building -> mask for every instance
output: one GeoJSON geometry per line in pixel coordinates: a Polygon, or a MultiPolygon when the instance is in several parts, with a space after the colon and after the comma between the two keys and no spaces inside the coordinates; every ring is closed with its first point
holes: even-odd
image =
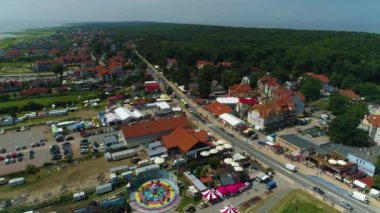
{"type": "Polygon", "coordinates": [[[286,88],[286,87],[281,86],[272,92],[270,99],[279,99],[286,103],[292,113],[294,113],[297,115],[301,115],[304,113],[305,109],[305,98],[301,93],[297,92],[295,92],[286,88]]]}
{"type": "Polygon", "coordinates": [[[359,127],[361,129],[368,132],[369,136],[370,139],[378,145],[380,145],[380,115],[370,115],[365,117],[359,127]]]}
{"type": "Polygon", "coordinates": [[[167,153],[167,149],[163,146],[161,142],[157,141],[156,142],[150,143],[149,143],[147,151],[148,153],[149,158],[157,157],[159,156],[166,155],[167,153]]]}
{"type": "Polygon", "coordinates": [[[245,98],[239,97],[239,101],[237,105],[236,106],[236,111],[239,112],[241,116],[243,116],[247,114],[250,108],[251,109],[254,105],[258,104],[258,100],[255,98],[245,98]]]}
{"type": "Polygon", "coordinates": [[[256,129],[276,128],[279,127],[288,125],[293,119],[291,119],[291,114],[287,104],[280,100],[273,100],[268,102],[267,102],[253,106],[248,112],[247,119],[248,123],[252,124],[256,129]]]}
{"type": "Polygon", "coordinates": [[[233,108],[235,108],[239,101],[239,98],[235,97],[220,97],[216,98],[216,101],[222,104],[230,106],[233,108]]]}
{"type": "Polygon", "coordinates": [[[224,113],[220,115],[219,118],[222,122],[229,125],[235,129],[242,130],[247,127],[246,123],[242,120],[231,114],[227,113],[224,113]]]}
{"type": "Polygon", "coordinates": [[[204,106],[205,109],[209,111],[213,114],[217,116],[218,116],[225,113],[232,113],[233,110],[228,106],[220,103],[216,101],[217,102],[213,102],[204,106]]]}
{"type": "Polygon", "coordinates": [[[353,101],[360,101],[361,99],[362,98],[353,91],[354,90],[347,89],[345,90],[339,90],[339,94],[348,98],[353,101]]]}
{"type": "Polygon", "coordinates": [[[206,60],[198,60],[196,64],[196,65],[198,69],[202,69],[206,66],[208,65],[212,66],[213,64],[213,63],[206,60]]]}
{"type": "Polygon", "coordinates": [[[229,91],[229,96],[237,97],[241,97],[246,98],[250,97],[252,92],[252,88],[249,85],[241,83],[242,84],[237,84],[230,86],[229,91]]]}
{"type": "Polygon", "coordinates": [[[219,61],[217,65],[218,65],[218,67],[226,68],[230,68],[232,66],[232,62],[224,61],[219,61]]]}
{"type": "Polygon", "coordinates": [[[330,144],[323,145],[322,148],[332,151],[333,151],[337,152],[346,157],[349,162],[357,164],[358,169],[365,173],[369,176],[373,177],[375,173],[376,166],[375,165],[377,158],[380,154],[380,150],[378,146],[368,147],[370,148],[365,148],[351,147],[346,145],[340,144],[328,143],[330,144]]]}
{"type": "Polygon", "coordinates": [[[160,83],[155,81],[147,81],[144,83],[145,89],[145,91],[150,92],[156,92],[160,90],[160,83]]]}
{"type": "Polygon", "coordinates": [[[169,154],[175,154],[179,153],[184,155],[188,158],[197,158],[199,153],[202,151],[210,149],[210,145],[208,142],[209,138],[208,133],[204,130],[199,131],[195,131],[191,129],[186,129],[182,127],[178,127],[171,133],[162,137],[162,141],[163,145],[167,148],[169,154]]]}
{"type": "Polygon", "coordinates": [[[120,138],[126,142],[128,147],[135,147],[155,141],[161,138],[161,137],[170,133],[174,130],[179,127],[188,127],[190,124],[189,120],[184,116],[178,116],[180,117],[175,117],[151,121],[142,122],[122,127],[120,133],[120,138]]]}
{"type": "Polygon", "coordinates": [[[167,58],[167,69],[169,69],[173,67],[177,66],[177,60],[174,58],[167,58]]]}
{"type": "Polygon", "coordinates": [[[262,93],[267,97],[271,97],[274,90],[278,89],[281,86],[277,79],[278,78],[267,76],[263,76],[265,77],[260,78],[257,83],[257,87],[261,92],[262,93]]]}
{"type": "Polygon", "coordinates": [[[317,152],[321,154],[327,154],[328,152],[329,151],[323,149],[319,146],[310,141],[307,140],[297,135],[293,134],[289,134],[285,135],[277,136],[276,139],[277,144],[284,148],[287,152],[305,153],[306,151],[310,153],[315,152],[317,152]]]}

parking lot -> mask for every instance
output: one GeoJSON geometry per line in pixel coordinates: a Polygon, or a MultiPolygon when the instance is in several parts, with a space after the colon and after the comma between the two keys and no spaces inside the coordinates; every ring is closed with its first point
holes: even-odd
{"type": "Polygon", "coordinates": [[[38,166],[42,166],[46,162],[51,161],[51,155],[49,151],[49,147],[55,142],[52,137],[48,126],[37,126],[27,130],[18,132],[14,131],[8,131],[4,134],[0,134],[0,149],[6,149],[6,152],[0,154],[1,156],[6,157],[6,155],[14,152],[19,153],[23,153],[22,161],[17,160],[13,163],[6,165],[4,159],[0,163],[0,175],[21,171],[25,169],[27,164],[32,164],[38,166]],[[46,139],[45,145],[37,147],[37,143],[42,139],[46,139]],[[30,148],[34,150],[34,158],[29,160],[29,152],[30,148]],[[20,146],[20,150],[16,151],[16,146],[20,146]],[[32,144],[36,145],[32,148],[32,144]],[[24,145],[25,149],[21,149],[24,145]]]}

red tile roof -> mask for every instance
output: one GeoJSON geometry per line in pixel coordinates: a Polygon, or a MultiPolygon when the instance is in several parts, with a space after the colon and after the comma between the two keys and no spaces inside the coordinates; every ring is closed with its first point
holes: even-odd
{"type": "MultiPolygon", "coordinates": [[[[173,132],[168,135],[162,137],[162,140],[163,144],[167,149],[178,148],[184,153],[188,152],[194,146],[199,143],[204,143],[199,138],[195,136],[195,133],[191,133],[190,131],[185,129],[182,127],[177,127],[173,132]]],[[[207,133],[206,131],[202,130],[203,131],[207,133]]]]}
{"type": "Polygon", "coordinates": [[[221,61],[219,62],[218,63],[219,68],[220,67],[224,67],[227,68],[232,66],[232,62],[225,61],[221,61]]]}
{"type": "Polygon", "coordinates": [[[202,69],[204,66],[209,65],[213,65],[213,63],[206,60],[199,60],[198,62],[197,60],[197,65],[198,69],[202,69]]]}
{"type": "Polygon", "coordinates": [[[348,90],[339,90],[339,94],[343,96],[347,97],[353,100],[360,100],[360,96],[358,95],[352,90],[346,89],[348,90]]]}
{"type": "Polygon", "coordinates": [[[252,92],[252,88],[248,85],[244,84],[234,84],[236,85],[232,85],[229,89],[230,93],[230,95],[236,95],[244,93],[250,93],[252,92]]]}
{"type": "Polygon", "coordinates": [[[232,111],[232,109],[228,106],[225,105],[218,102],[214,102],[204,106],[205,108],[206,109],[212,113],[218,116],[224,113],[231,113],[232,111]]]}
{"type": "Polygon", "coordinates": [[[259,81],[263,84],[268,86],[269,87],[279,86],[280,85],[277,79],[278,78],[267,76],[265,76],[259,79],[259,81]]]}
{"type": "Polygon", "coordinates": [[[160,89],[160,83],[156,82],[148,82],[150,83],[145,83],[145,90],[148,91],[156,91],[160,89]]]}
{"type": "Polygon", "coordinates": [[[357,179],[357,180],[366,184],[368,188],[372,188],[373,186],[373,178],[369,176],[364,177],[366,178],[357,179]]]}
{"type": "Polygon", "coordinates": [[[167,63],[173,66],[177,64],[177,60],[174,58],[167,58],[167,63]]]}
{"type": "Polygon", "coordinates": [[[281,100],[272,100],[272,101],[264,103],[259,105],[256,105],[252,108],[256,110],[260,113],[260,117],[262,117],[264,118],[268,116],[272,113],[274,113],[276,114],[282,111],[289,111],[285,102],[281,100]]]}
{"type": "Polygon", "coordinates": [[[210,176],[204,176],[206,177],[201,177],[200,180],[203,184],[206,184],[213,181],[212,177],[210,176]]]}
{"type": "Polygon", "coordinates": [[[329,83],[329,78],[327,76],[320,74],[316,74],[309,72],[308,73],[304,73],[307,75],[321,81],[323,83],[329,83]]]}
{"type": "Polygon", "coordinates": [[[380,127],[380,115],[370,115],[367,117],[367,121],[371,124],[377,127],[380,127]]]}
{"type": "Polygon", "coordinates": [[[142,136],[155,134],[165,132],[172,131],[177,128],[180,127],[186,127],[190,125],[190,123],[188,119],[184,116],[179,116],[181,117],[176,117],[163,119],[154,121],[150,121],[138,123],[128,126],[124,126],[121,130],[126,140],[133,138],[143,137],[142,136]]]}
{"type": "Polygon", "coordinates": [[[257,99],[255,98],[239,98],[239,101],[241,104],[250,105],[252,106],[258,103],[257,99]]]}

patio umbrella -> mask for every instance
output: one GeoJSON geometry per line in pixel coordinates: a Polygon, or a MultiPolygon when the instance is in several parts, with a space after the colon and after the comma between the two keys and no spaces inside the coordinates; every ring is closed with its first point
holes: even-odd
{"type": "Polygon", "coordinates": [[[225,149],[232,149],[232,145],[230,144],[225,144],[223,145],[225,149]]]}
{"type": "Polygon", "coordinates": [[[221,139],[220,139],[215,143],[218,145],[223,145],[227,143],[223,140],[221,139]]]}
{"type": "Polygon", "coordinates": [[[215,148],[219,151],[223,151],[224,150],[224,146],[220,145],[219,145],[215,148]]]}
{"type": "Polygon", "coordinates": [[[239,167],[240,166],[239,163],[235,162],[232,162],[231,165],[233,167],[239,167]]]}
{"type": "Polygon", "coordinates": [[[216,146],[218,145],[216,141],[213,141],[212,144],[216,146]]]}
{"type": "Polygon", "coordinates": [[[160,157],[158,159],[157,157],[154,161],[154,163],[159,165],[164,163],[165,161],[166,160],[160,157]]]}
{"type": "Polygon", "coordinates": [[[224,161],[225,164],[231,164],[233,161],[233,159],[231,158],[225,158],[224,161]]]}
{"type": "Polygon", "coordinates": [[[210,152],[210,154],[217,154],[218,152],[218,150],[216,149],[212,149],[208,152],[210,152]]]}
{"type": "Polygon", "coordinates": [[[239,172],[243,171],[243,168],[239,166],[235,167],[234,166],[234,170],[237,172],[239,172]]]}
{"type": "Polygon", "coordinates": [[[201,156],[206,157],[210,155],[210,152],[206,151],[202,151],[200,154],[201,156]]]}
{"type": "Polygon", "coordinates": [[[215,192],[214,190],[205,190],[207,191],[203,191],[202,194],[207,200],[211,202],[216,199],[218,198],[218,196],[215,192]]]}
{"type": "Polygon", "coordinates": [[[218,211],[221,213],[239,213],[239,212],[235,207],[231,205],[228,205],[218,211]]]}

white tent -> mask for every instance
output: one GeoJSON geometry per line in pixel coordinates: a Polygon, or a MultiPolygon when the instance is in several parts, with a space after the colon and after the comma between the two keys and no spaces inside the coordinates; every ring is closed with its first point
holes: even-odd
{"type": "Polygon", "coordinates": [[[118,116],[123,121],[129,120],[135,118],[135,115],[128,109],[124,107],[119,107],[114,110],[114,111],[118,116]]]}
{"type": "Polygon", "coordinates": [[[218,211],[221,213],[240,213],[236,208],[231,205],[228,205],[223,208],[218,211]]]}
{"type": "Polygon", "coordinates": [[[233,97],[220,97],[216,99],[216,101],[222,104],[231,105],[235,105],[239,102],[239,98],[233,97]]]}
{"type": "Polygon", "coordinates": [[[227,143],[223,140],[221,139],[220,139],[215,143],[218,145],[223,145],[227,143]]]}
{"type": "Polygon", "coordinates": [[[210,155],[210,152],[206,151],[202,151],[200,154],[201,156],[206,157],[210,155]]]}
{"type": "Polygon", "coordinates": [[[231,158],[225,158],[224,161],[225,164],[231,164],[233,161],[233,159],[231,158]]]}
{"type": "Polygon", "coordinates": [[[360,187],[362,189],[366,188],[368,186],[366,184],[358,180],[354,180],[353,184],[356,186],[360,187]]]}
{"type": "Polygon", "coordinates": [[[224,146],[220,145],[215,148],[219,151],[223,151],[224,150],[224,146]]]}
{"type": "Polygon", "coordinates": [[[239,153],[235,153],[232,158],[233,158],[234,161],[240,161],[246,159],[246,157],[239,153]]]}
{"type": "Polygon", "coordinates": [[[219,198],[217,194],[216,194],[214,190],[208,190],[201,192],[204,197],[209,201],[212,202],[214,200],[219,198]]]}
{"type": "Polygon", "coordinates": [[[225,144],[223,145],[225,149],[232,149],[233,146],[230,144],[225,144]]]}
{"type": "Polygon", "coordinates": [[[165,161],[166,160],[160,157],[159,157],[155,159],[154,162],[154,163],[159,165],[164,163],[165,161]]]}
{"type": "Polygon", "coordinates": [[[234,166],[234,170],[237,172],[239,172],[243,171],[243,168],[239,166],[235,167],[234,166]]]}
{"type": "Polygon", "coordinates": [[[237,127],[241,125],[244,125],[245,123],[244,121],[231,114],[227,113],[224,113],[220,115],[219,118],[230,125],[234,127],[237,127]]]}
{"type": "Polygon", "coordinates": [[[232,162],[231,165],[233,167],[239,167],[240,166],[239,163],[235,162],[232,162]]]}
{"type": "Polygon", "coordinates": [[[210,154],[217,154],[218,152],[218,150],[216,149],[212,149],[208,152],[210,152],[210,154]]]}

